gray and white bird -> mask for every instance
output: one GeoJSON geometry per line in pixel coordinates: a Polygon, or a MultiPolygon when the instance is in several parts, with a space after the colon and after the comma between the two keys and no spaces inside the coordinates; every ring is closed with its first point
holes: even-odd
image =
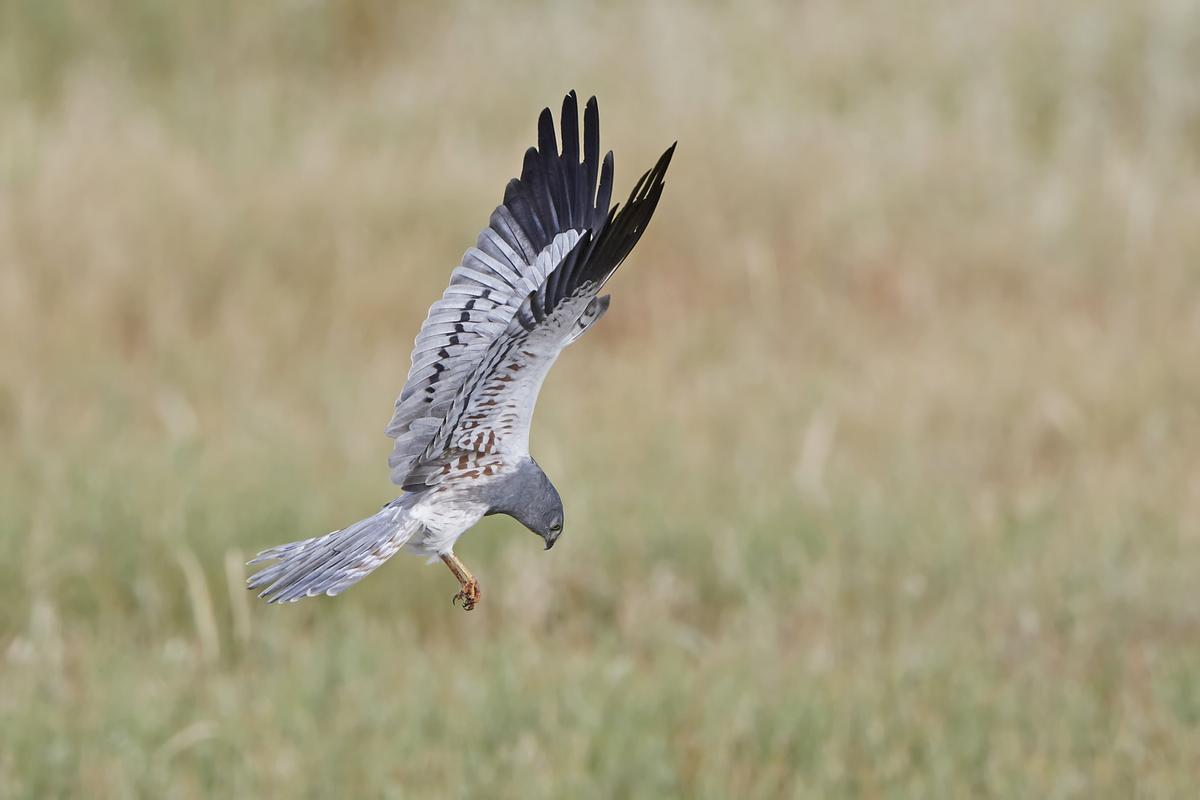
{"type": "Polygon", "coordinates": [[[543,109],[538,121],[538,146],[526,151],[520,178],[511,180],[487,227],[463,257],[441,299],[433,304],[416,338],[407,379],[386,432],[395,442],[389,461],[392,479],[404,492],[374,515],[337,532],[264,550],[250,564],[276,561],[248,579],[248,587],[270,602],[292,601],[319,594],[336,595],[364,577],[401,549],[446,563],[461,585],[453,599],[469,611],[480,601],[480,584],[453,553],[457,539],[486,515],[507,514],[541,537],[548,551],[562,533],[565,512],[558,492],[528,451],[530,423],[541,384],[560,353],[605,315],[610,297],[598,294],[641,237],[656,209],[674,144],[636,184],[624,206],[612,205],[613,159],[611,151],[600,159],[598,108],[594,97],[585,105],[581,161],[576,97],[573,91],[564,98],[561,116],[562,149],[559,153],[551,110],[543,109]]]}

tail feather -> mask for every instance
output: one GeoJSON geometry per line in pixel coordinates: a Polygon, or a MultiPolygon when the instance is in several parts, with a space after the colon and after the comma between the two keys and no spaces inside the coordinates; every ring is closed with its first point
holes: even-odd
{"type": "Polygon", "coordinates": [[[247,582],[248,589],[260,591],[259,596],[271,603],[288,602],[320,594],[334,596],[360,580],[397,552],[416,531],[418,526],[409,513],[409,495],[404,495],[375,514],[344,529],[321,536],[281,545],[262,551],[248,564],[253,565],[271,561],[278,562],[252,575],[247,582]]]}

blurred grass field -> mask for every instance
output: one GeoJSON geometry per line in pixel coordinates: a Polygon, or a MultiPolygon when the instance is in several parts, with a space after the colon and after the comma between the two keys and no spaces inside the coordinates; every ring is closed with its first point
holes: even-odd
{"type": "Polygon", "coordinates": [[[1200,6],[1186,0],[978,4],[913,2],[458,4],[416,10],[381,2],[195,3],[10,0],[0,5],[0,767],[0,797],[1190,797],[1200,781],[1200,36],[1200,6]],[[617,278],[609,317],[556,366],[539,403],[532,448],[565,496],[567,531],[550,554],[512,520],[489,518],[457,548],[484,583],[484,605],[469,615],[450,607],[455,582],[445,569],[400,556],[341,598],[266,608],[243,590],[243,561],[259,548],[345,526],[392,498],[383,433],[419,321],[519,167],[539,110],[572,89],[599,96],[604,144],[615,149],[619,195],[671,140],[681,141],[658,217],[617,278]]]}

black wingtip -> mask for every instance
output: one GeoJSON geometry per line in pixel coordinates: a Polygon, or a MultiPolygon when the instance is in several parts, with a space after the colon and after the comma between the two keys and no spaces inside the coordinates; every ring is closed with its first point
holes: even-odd
{"type": "Polygon", "coordinates": [[[539,116],[538,123],[538,149],[542,154],[544,158],[557,158],[559,154],[555,134],[554,117],[549,107],[543,109],[539,116]]]}
{"type": "Polygon", "coordinates": [[[653,212],[662,188],[663,178],[678,143],[674,142],[659,158],[651,170],[642,174],[625,204],[612,205],[615,185],[612,151],[602,151],[600,145],[600,126],[597,97],[592,96],[585,102],[581,121],[579,114],[579,94],[573,89],[565,92],[557,127],[554,113],[549,106],[541,110],[537,122],[537,146],[526,151],[519,179],[510,182],[505,190],[503,204],[512,216],[514,228],[524,233],[524,237],[511,236],[510,247],[531,259],[553,240],[555,235],[567,229],[590,230],[593,239],[588,251],[597,250],[612,264],[617,265],[637,240],[653,212]],[[608,236],[601,235],[620,216],[622,229],[608,236]]]}
{"type": "Polygon", "coordinates": [[[660,157],[653,170],[661,176],[665,172],[671,161],[679,141],[675,141],[664,152],[660,157]]]}
{"type": "Polygon", "coordinates": [[[635,198],[643,198],[648,196],[656,187],[660,187],[664,182],[666,172],[669,166],[678,142],[676,141],[670,147],[666,149],[656,162],[654,166],[641,177],[630,196],[631,203],[635,198]]]}
{"type": "Polygon", "coordinates": [[[573,167],[578,164],[579,152],[579,130],[578,105],[573,91],[564,98],[560,115],[560,127],[562,142],[563,157],[567,159],[569,165],[573,167]]]}

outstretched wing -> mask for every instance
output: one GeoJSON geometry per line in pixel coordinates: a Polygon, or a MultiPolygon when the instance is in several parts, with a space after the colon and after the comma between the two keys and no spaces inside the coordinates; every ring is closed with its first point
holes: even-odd
{"type": "MultiPolygon", "coordinates": [[[[611,151],[600,160],[598,107],[593,96],[584,111],[583,157],[580,161],[577,99],[573,91],[564,98],[561,117],[562,153],[558,152],[552,115],[547,107],[538,120],[538,147],[526,151],[520,179],[509,181],[502,204],[497,207],[473,248],[466,252],[442,298],[433,304],[414,344],[411,367],[386,433],[396,440],[389,462],[394,483],[403,482],[442,424],[460,388],[478,366],[492,342],[503,333],[527,296],[544,284],[550,272],[560,264],[586,231],[599,232],[608,217],[612,190],[613,160],[611,151]]],[[[607,304],[597,301],[587,325],[599,318],[607,304]]]]}
{"type": "Polygon", "coordinates": [[[501,335],[495,338],[454,398],[446,414],[402,485],[409,491],[436,484],[453,471],[471,478],[489,474],[504,454],[526,456],[531,418],[541,385],[562,349],[581,334],[608,306],[597,297],[599,290],[632,250],[649,223],[662,193],[664,177],[675,148],[673,144],[638,182],[624,208],[614,207],[598,230],[585,230],[560,259],[557,248],[549,248],[539,256],[539,261],[557,259],[547,265],[548,277],[523,300],[501,335]]]}

